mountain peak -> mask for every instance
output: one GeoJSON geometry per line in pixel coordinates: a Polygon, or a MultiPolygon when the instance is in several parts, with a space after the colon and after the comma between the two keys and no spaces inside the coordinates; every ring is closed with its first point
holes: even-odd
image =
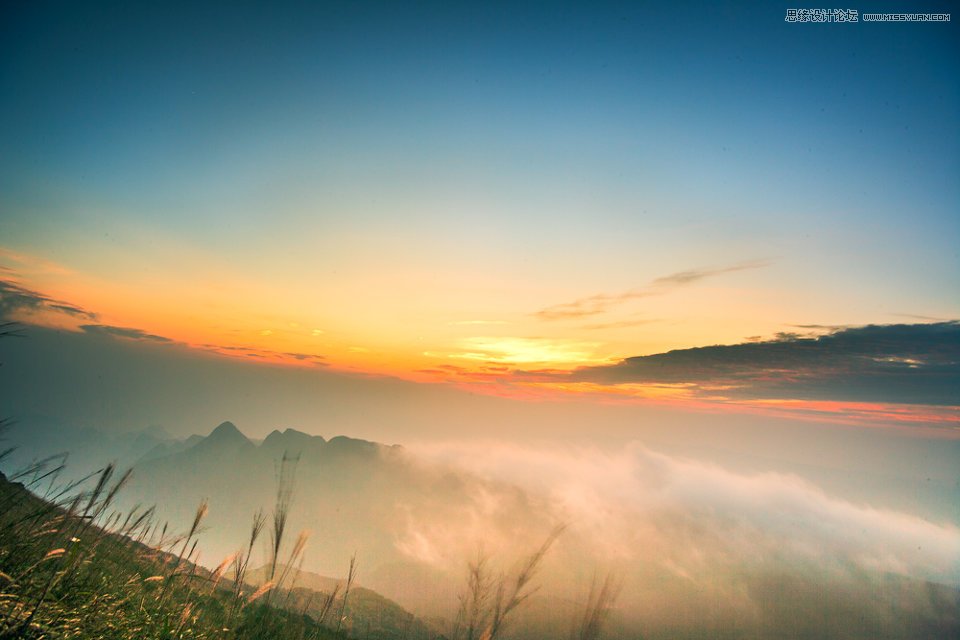
{"type": "Polygon", "coordinates": [[[243,445],[248,445],[252,444],[246,436],[231,422],[225,421],[215,428],[203,441],[206,447],[212,444],[243,445]]]}
{"type": "Polygon", "coordinates": [[[328,455],[340,456],[341,455],[364,456],[371,456],[376,454],[381,448],[379,444],[365,440],[347,437],[342,435],[331,438],[328,442],[325,450],[328,455]]]}
{"type": "Polygon", "coordinates": [[[309,448],[323,445],[325,441],[321,436],[314,436],[288,427],[285,431],[273,430],[264,440],[260,447],[270,450],[274,449],[279,450],[283,449],[293,453],[309,448]]]}
{"type": "Polygon", "coordinates": [[[234,437],[237,435],[243,435],[233,423],[229,421],[225,421],[219,425],[209,434],[208,438],[234,437]]]}

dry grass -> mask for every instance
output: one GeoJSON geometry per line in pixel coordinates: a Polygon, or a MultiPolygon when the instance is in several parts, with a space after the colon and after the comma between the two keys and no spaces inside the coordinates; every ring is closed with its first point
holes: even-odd
{"type": "Polygon", "coordinates": [[[467,589],[460,597],[460,608],[452,635],[457,640],[494,640],[502,636],[509,621],[516,612],[539,588],[532,584],[542,562],[550,548],[565,530],[565,524],[554,528],[538,549],[524,559],[514,573],[508,576],[501,574],[495,577],[490,574],[488,558],[480,553],[475,561],[468,565],[467,589]]]}
{"type": "MultiPolygon", "coordinates": [[[[115,638],[119,639],[238,638],[318,639],[340,637],[312,619],[269,606],[266,600],[285,578],[285,571],[261,593],[251,593],[242,580],[265,522],[261,514],[256,515],[244,550],[224,559],[212,573],[197,565],[198,541],[209,505],[201,502],[186,533],[173,535],[168,525],[155,522],[156,510],[137,507],[124,514],[112,509],[117,495],[131,475],[120,473],[110,464],[84,484],[58,489],[46,486],[62,459],[37,462],[16,476],[22,483],[0,478],[0,638],[115,638]]],[[[304,533],[292,544],[290,559],[295,560],[304,554],[307,538],[304,533]]],[[[271,550],[283,547],[282,529],[270,540],[271,550]]],[[[278,508],[289,509],[289,500],[278,508]]]]}
{"type": "Polygon", "coordinates": [[[600,637],[602,628],[608,617],[622,589],[622,580],[612,571],[607,573],[602,581],[594,578],[583,612],[575,622],[571,631],[571,640],[596,640],[600,637]]]}

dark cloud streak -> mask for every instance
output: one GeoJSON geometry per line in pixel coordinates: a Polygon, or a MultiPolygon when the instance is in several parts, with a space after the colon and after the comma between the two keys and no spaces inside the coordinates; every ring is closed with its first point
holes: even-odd
{"type": "Polygon", "coordinates": [[[52,298],[37,292],[22,287],[15,283],[8,280],[0,280],[0,319],[8,319],[18,312],[22,311],[33,312],[48,310],[65,313],[75,318],[94,321],[98,319],[97,314],[72,304],[52,298]]]}
{"type": "Polygon", "coordinates": [[[668,384],[693,383],[705,391],[740,398],[857,401],[960,406],[960,322],[951,321],[927,324],[872,325],[842,329],[817,337],[802,337],[795,334],[781,334],[775,340],[677,350],[653,355],[628,358],[616,364],[581,368],[565,376],[570,380],[612,385],[627,383],[668,384]]]}
{"type": "Polygon", "coordinates": [[[162,336],[148,333],[136,328],[122,327],[106,325],[83,325],[79,328],[86,333],[97,335],[102,335],[142,341],[161,343],[173,343],[174,341],[169,338],[162,336]]]}

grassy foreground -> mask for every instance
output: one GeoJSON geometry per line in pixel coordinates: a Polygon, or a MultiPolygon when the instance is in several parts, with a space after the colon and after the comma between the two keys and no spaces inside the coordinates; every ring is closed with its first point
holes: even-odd
{"type": "MultiPolygon", "coordinates": [[[[0,638],[190,639],[322,639],[347,637],[321,620],[287,608],[279,574],[259,589],[244,586],[243,574],[266,519],[257,517],[244,550],[226,560],[213,572],[195,565],[198,534],[207,508],[201,504],[190,532],[176,535],[155,520],[153,509],[137,509],[123,514],[110,508],[126,478],[109,466],[88,481],[88,490],[78,491],[77,485],[53,490],[56,471],[40,466],[11,480],[0,474],[0,638]]],[[[283,532],[273,542],[271,547],[279,550],[283,532]]],[[[291,555],[294,559],[300,545],[295,542],[291,555]]]]}

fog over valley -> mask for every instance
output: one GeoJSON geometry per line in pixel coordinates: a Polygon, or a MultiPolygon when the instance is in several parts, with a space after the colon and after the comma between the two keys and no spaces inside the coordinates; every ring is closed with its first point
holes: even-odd
{"type": "MultiPolygon", "coordinates": [[[[480,553],[506,568],[537,546],[558,522],[568,526],[545,561],[536,603],[565,602],[570,615],[598,572],[613,571],[622,585],[615,623],[624,634],[642,629],[649,635],[704,632],[735,635],[786,625],[798,632],[829,627],[867,637],[892,637],[953,619],[960,596],[960,529],[952,518],[928,519],[910,512],[837,497],[796,474],[724,467],[712,462],[659,452],[635,441],[613,452],[588,447],[532,446],[503,442],[432,444],[409,448],[337,436],[328,440],[291,429],[271,432],[262,441],[253,442],[227,421],[206,436],[172,440],[160,430],[100,437],[95,451],[116,451],[134,471],[120,504],[157,504],[160,516],[178,530],[188,528],[199,501],[209,499],[210,509],[201,547],[201,562],[212,567],[242,544],[255,510],[273,505],[283,456],[294,473],[291,529],[310,531],[310,547],[302,569],[327,576],[343,576],[351,554],[359,559],[358,583],[390,598],[419,615],[434,619],[452,615],[468,561],[480,553]],[[790,607],[771,594],[771,584],[790,591],[790,607]],[[803,624],[795,619],[797,606],[805,611],[803,624]]],[[[541,619],[524,623],[532,634],[544,633],[541,619]]]]}

